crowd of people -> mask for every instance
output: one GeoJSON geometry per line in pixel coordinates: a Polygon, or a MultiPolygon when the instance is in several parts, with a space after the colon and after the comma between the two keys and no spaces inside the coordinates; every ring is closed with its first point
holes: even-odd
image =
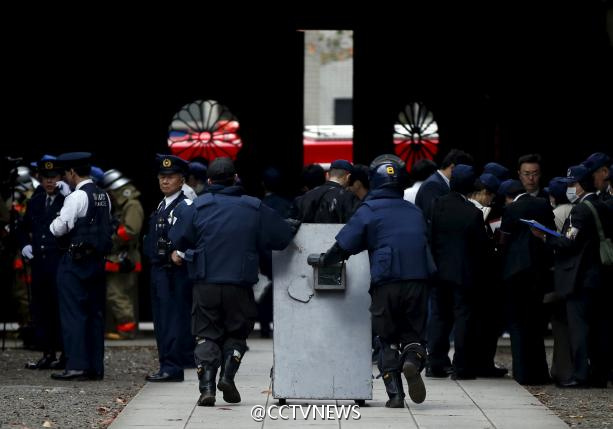
{"type": "Polygon", "coordinates": [[[525,385],[555,382],[561,387],[606,387],[612,376],[613,348],[613,317],[608,308],[613,298],[613,198],[611,157],[598,152],[541,186],[542,159],[537,153],[519,157],[515,171],[493,161],[478,169],[471,155],[453,148],[438,166],[431,160],[420,160],[409,168],[395,155],[380,155],[368,166],[335,159],[328,171],[316,164],[303,168],[301,194],[293,199],[281,194],[283,178],[274,167],[263,171],[264,198],[247,196],[230,158],[189,162],[172,155],[157,155],[159,189],[164,196],[145,223],[145,212],[133,181],[114,168],[105,172],[92,165],[91,153],[79,152],[43,157],[35,163],[36,179],[26,200],[17,201],[15,193],[4,208],[14,210],[10,230],[19,247],[15,269],[26,282],[31,274],[29,307],[37,345],[44,355],[26,368],[63,370],[50,376],[59,380],[99,380],[104,378],[104,339],[133,339],[138,327],[138,272],[150,268],[152,308],[160,368],[145,378],[151,382],[182,382],[185,368],[196,366],[200,383],[199,406],[214,406],[216,387],[227,403],[241,402],[234,378],[248,349],[246,342],[259,318],[262,336],[269,336],[272,317],[272,250],[285,249],[302,223],[344,223],[334,245],[313,264],[331,265],[366,250],[370,254],[373,351],[389,397],[388,407],[404,407],[403,373],[412,401],[419,403],[427,398],[421,371],[428,377],[462,379],[505,376],[509,371],[494,362],[498,340],[505,330],[511,338],[514,379],[525,385]],[[553,362],[547,362],[544,338],[550,326],[554,340],[553,362]],[[454,349],[453,359],[448,359],[452,341],[454,349]]]}

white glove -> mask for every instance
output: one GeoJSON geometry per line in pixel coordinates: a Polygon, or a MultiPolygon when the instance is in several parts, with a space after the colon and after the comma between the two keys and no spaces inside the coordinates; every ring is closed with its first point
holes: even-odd
{"type": "Polygon", "coordinates": [[[23,256],[29,260],[33,259],[34,255],[33,257],[32,247],[31,245],[28,245],[24,246],[21,252],[23,256]]]}
{"type": "Polygon", "coordinates": [[[65,197],[69,195],[72,192],[69,186],[66,182],[62,181],[58,181],[56,184],[56,186],[59,190],[60,193],[65,197]]]}

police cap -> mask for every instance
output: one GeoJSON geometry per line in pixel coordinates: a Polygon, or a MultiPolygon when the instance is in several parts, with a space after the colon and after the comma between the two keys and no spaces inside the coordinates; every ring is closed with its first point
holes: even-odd
{"type": "Polygon", "coordinates": [[[600,168],[606,166],[608,166],[611,161],[610,157],[604,153],[600,152],[597,152],[590,155],[582,164],[591,174],[600,168]]]}
{"type": "Polygon", "coordinates": [[[187,174],[188,168],[188,163],[181,158],[173,155],[169,155],[157,154],[156,157],[158,165],[158,174],[170,174],[179,173],[183,175],[187,174]]]}
{"type": "Polygon", "coordinates": [[[56,157],[49,155],[44,155],[36,164],[37,170],[39,174],[45,177],[51,177],[61,175],[62,171],[62,167],[57,161],[56,157]]]}
{"type": "Polygon", "coordinates": [[[57,160],[65,171],[69,170],[73,168],[86,167],[90,167],[90,165],[92,154],[88,152],[70,152],[68,153],[63,153],[57,157],[56,162],[57,160]]]}
{"type": "Polygon", "coordinates": [[[343,159],[339,159],[333,161],[330,166],[330,169],[338,169],[348,171],[349,173],[353,172],[353,165],[348,161],[343,159]]]}
{"type": "Polygon", "coordinates": [[[506,196],[516,195],[519,192],[523,192],[524,188],[519,180],[509,179],[502,182],[499,187],[498,192],[499,195],[506,196]]]}
{"type": "Polygon", "coordinates": [[[499,187],[501,182],[494,174],[487,173],[483,173],[478,179],[484,186],[487,191],[491,193],[497,193],[499,187]]]}
{"type": "Polygon", "coordinates": [[[587,179],[591,173],[584,165],[580,164],[575,166],[571,166],[567,171],[567,175],[564,179],[565,183],[569,184],[583,181],[587,179]]]}
{"type": "Polygon", "coordinates": [[[494,162],[488,162],[484,167],[483,173],[493,174],[499,181],[504,181],[508,179],[509,175],[509,170],[501,164],[494,162]]]}

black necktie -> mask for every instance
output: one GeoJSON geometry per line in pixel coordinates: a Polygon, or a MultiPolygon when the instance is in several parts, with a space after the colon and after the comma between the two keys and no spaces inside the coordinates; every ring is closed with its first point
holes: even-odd
{"type": "Polygon", "coordinates": [[[49,196],[47,196],[46,203],[46,208],[47,210],[51,207],[52,203],[52,198],[49,196]]]}

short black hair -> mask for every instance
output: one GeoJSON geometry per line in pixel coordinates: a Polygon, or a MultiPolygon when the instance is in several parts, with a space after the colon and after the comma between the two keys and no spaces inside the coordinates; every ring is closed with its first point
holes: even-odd
{"type": "Polygon", "coordinates": [[[527,163],[535,163],[539,164],[539,167],[542,167],[542,159],[540,154],[534,153],[536,154],[529,154],[523,155],[519,157],[517,166],[518,170],[520,169],[522,164],[527,163]]]}
{"type": "Polygon", "coordinates": [[[579,183],[585,192],[595,192],[598,190],[597,189],[591,174],[587,178],[579,182],[579,183]]]}
{"type": "Polygon", "coordinates": [[[433,161],[429,159],[422,159],[413,164],[410,174],[412,180],[417,181],[424,181],[431,175],[436,172],[437,168],[437,164],[433,161]]]}
{"type": "Polygon", "coordinates": [[[445,157],[441,165],[441,169],[445,169],[452,165],[463,164],[473,166],[474,164],[474,158],[469,154],[461,150],[457,149],[452,149],[445,157]]]}
{"type": "Polygon", "coordinates": [[[235,184],[235,179],[232,175],[232,177],[228,177],[219,179],[209,179],[211,183],[212,184],[221,185],[226,187],[231,186],[235,184]]]}
{"type": "Polygon", "coordinates": [[[302,175],[302,185],[309,189],[313,189],[318,186],[325,184],[325,171],[321,165],[317,164],[310,164],[303,168],[302,175]]]}
{"type": "Polygon", "coordinates": [[[349,171],[342,169],[333,168],[329,170],[329,173],[330,177],[337,177],[335,178],[343,177],[350,173],[349,171]]]}
{"type": "Polygon", "coordinates": [[[356,181],[360,181],[365,189],[370,189],[369,180],[369,170],[368,166],[360,164],[355,164],[353,167],[353,171],[351,174],[349,183],[350,187],[356,181]]]}
{"type": "Polygon", "coordinates": [[[89,165],[78,165],[80,166],[75,166],[71,167],[66,171],[70,171],[70,169],[73,169],[76,174],[80,177],[85,177],[90,176],[91,168],[89,165]]]}

